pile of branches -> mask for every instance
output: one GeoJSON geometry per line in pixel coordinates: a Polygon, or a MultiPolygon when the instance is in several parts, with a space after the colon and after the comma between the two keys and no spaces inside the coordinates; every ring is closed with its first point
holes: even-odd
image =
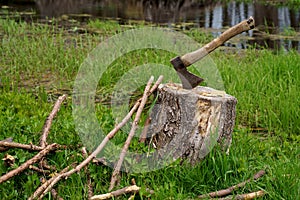
{"type": "MultiPolygon", "coordinates": [[[[120,154],[118,162],[115,164],[110,183],[109,193],[97,195],[94,195],[91,180],[89,176],[87,186],[88,188],[88,198],[92,200],[96,200],[113,198],[128,193],[134,195],[140,191],[141,187],[137,186],[134,180],[132,180],[132,185],[113,191],[112,191],[120,181],[121,178],[120,173],[121,167],[135,132],[143,110],[149,96],[157,89],[163,78],[161,75],[152,87],[154,79],[153,77],[150,78],[145,88],[142,98],[138,99],[129,112],[120,123],[115,126],[113,130],[110,131],[98,146],[92,153],[88,154],[85,147],[82,147],[82,153],[85,158],[81,163],[68,166],[47,180],[44,180],[41,184],[29,198],[29,200],[38,199],[42,199],[46,194],[50,192],[54,199],[62,199],[54,187],[60,180],[65,179],[83,169],[89,175],[88,165],[95,160],[97,155],[103,150],[108,141],[112,139],[121,128],[130,120],[134,113],[136,113],[131,129],[120,154]]],[[[66,99],[67,95],[62,95],[57,100],[51,112],[45,121],[40,139],[39,145],[15,143],[11,137],[0,141],[0,153],[11,148],[20,148],[26,150],[35,151],[39,152],[36,155],[22,164],[17,168],[10,171],[0,177],[0,184],[6,181],[28,169],[45,174],[50,174],[53,167],[48,165],[46,157],[50,152],[54,152],[59,149],[64,148],[64,146],[56,143],[48,144],[47,140],[53,120],[57,114],[63,102],[66,99]],[[35,163],[39,163],[39,167],[34,166],[35,163]]],[[[206,198],[214,198],[226,196],[230,194],[237,188],[242,187],[253,179],[255,180],[261,177],[265,172],[264,170],[260,170],[253,178],[221,191],[214,192],[198,196],[199,199],[206,198]]],[[[261,190],[257,192],[235,196],[234,199],[252,199],[264,195],[264,191],[261,190]]],[[[7,155],[2,159],[8,165],[14,163],[14,157],[7,155]]],[[[233,199],[229,196],[222,199],[233,199]]],[[[149,189],[149,193],[153,193],[155,192],[149,189]]]]}

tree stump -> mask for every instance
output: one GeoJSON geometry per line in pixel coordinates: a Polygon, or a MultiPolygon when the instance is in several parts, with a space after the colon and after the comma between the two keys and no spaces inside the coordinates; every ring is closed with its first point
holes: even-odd
{"type": "Polygon", "coordinates": [[[237,101],[236,98],[227,94],[223,91],[219,91],[208,87],[199,86],[191,90],[184,90],[180,84],[165,84],[158,87],[158,97],[156,102],[152,109],[150,116],[151,122],[148,128],[147,136],[149,144],[158,150],[157,159],[165,157],[171,158],[174,160],[181,158],[188,160],[193,165],[202,160],[217,143],[225,150],[228,151],[232,140],[232,135],[235,119],[235,109],[237,101]]]}

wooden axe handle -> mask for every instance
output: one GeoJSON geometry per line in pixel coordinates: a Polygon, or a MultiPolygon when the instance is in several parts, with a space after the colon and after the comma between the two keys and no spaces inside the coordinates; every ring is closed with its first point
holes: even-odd
{"type": "Polygon", "coordinates": [[[234,26],[230,28],[223,33],[217,38],[212,41],[201,48],[195,51],[186,54],[180,57],[180,58],[183,63],[185,67],[187,67],[191,65],[207,55],[225,42],[231,38],[245,31],[246,31],[250,30],[254,28],[255,24],[253,17],[248,18],[250,19],[245,20],[234,26]]]}

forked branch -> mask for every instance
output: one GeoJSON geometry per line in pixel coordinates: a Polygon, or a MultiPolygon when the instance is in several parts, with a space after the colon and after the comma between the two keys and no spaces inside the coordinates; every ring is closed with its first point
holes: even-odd
{"type": "MultiPolygon", "coordinates": [[[[39,187],[29,199],[37,199],[35,198],[41,199],[52,189],[55,184],[61,180],[61,179],[66,178],[75,173],[80,171],[80,170],[94,159],[103,149],[109,140],[113,138],[118,131],[126,124],[139,106],[141,102],[142,99],[139,99],[135,104],[130,111],[118,125],[111,131],[110,131],[99,145],[87,158],[74,168],[66,172],[62,173],[60,173],[56,176],[39,187]]],[[[157,88],[158,86],[161,82],[164,76],[160,76],[157,81],[152,87],[150,91],[150,93],[154,92],[157,88]]]]}
{"type": "Polygon", "coordinates": [[[6,181],[16,175],[17,175],[26,169],[29,168],[30,165],[39,161],[47,154],[51,151],[56,149],[58,146],[58,144],[54,143],[50,145],[49,145],[32,158],[27,161],[21,165],[17,168],[13,170],[10,171],[4,175],[0,177],[0,184],[6,181]]]}
{"type": "Polygon", "coordinates": [[[47,118],[44,125],[42,135],[40,139],[40,145],[43,149],[47,144],[46,140],[48,135],[50,131],[50,126],[51,128],[52,122],[53,120],[60,108],[62,103],[66,98],[67,97],[64,93],[64,95],[60,96],[57,100],[50,114],[47,118]]]}

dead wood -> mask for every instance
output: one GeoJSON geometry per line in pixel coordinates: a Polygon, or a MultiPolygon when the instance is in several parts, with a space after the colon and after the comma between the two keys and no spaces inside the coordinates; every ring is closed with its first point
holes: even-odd
{"type": "Polygon", "coordinates": [[[17,168],[13,170],[10,171],[4,175],[0,177],[0,184],[6,181],[16,175],[17,175],[26,169],[31,165],[34,163],[38,162],[40,160],[47,154],[51,151],[56,149],[59,146],[55,143],[54,143],[50,145],[49,145],[32,158],[21,165],[17,168]]]}
{"type": "Polygon", "coordinates": [[[230,147],[232,139],[232,135],[235,119],[235,109],[237,101],[235,97],[227,94],[223,91],[216,90],[208,87],[199,86],[191,90],[184,90],[180,84],[161,84],[157,91],[158,95],[150,115],[151,119],[151,123],[148,129],[147,138],[147,143],[158,150],[152,155],[154,160],[167,159],[171,160],[182,159],[194,165],[200,162],[205,158],[215,145],[220,146],[223,151],[228,151],[230,147]]]}
{"type": "Polygon", "coordinates": [[[131,185],[133,186],[128,186],[124,188],[108,193],[99,195],[96,195],[91,198],[91,200],[103,200],[107,199],[114,198],[121,195],[131,193],[137,193],[141,188],[135,185],[131,185]]]}
{"type": "Polygon", "coordinates": [[[9,154],[5,154],[4,158],[1,160],[4,161],[4,165],[11,167],[12,166],[15,164],[15,157],[9,154]]]}
{"type": "MultiPolygon", "coordinates": [[[[36,190],[28,199],[29,200],[33,200],[39,197],[42,193],[50,184],[57,176],[53,176],[53,177],[46,181],[38,188],[36,190]]],[[[70,166],[68,166],[62,170],[58,175],[66,172],[69,170],[70,166]]]]}
{"type": "MultiPolygon", "coordinates": [[[[35,199],[37,198],[42,199],[53,187],[53,186],[63,178],[66,178],[75,173],[80,171],[80,170],[94,159],[102,150],[110,139],[112,139],[115,135],[129,120],[139,106],[141,101],[141,99],[139,99],[131,109],[130,111],[119,124],[116,125],[114,129],[107,134],[106,136],[95,150],[83,161],[74,168],[68,171],[61,173],[60,173],[47,181],[47,183],[45,183],[39,187],[29,199],[35,199]]],[[[156,82],[152,87],[149,93],[153,93],[161,82],[164,76],[160,76],[156,82]]]]}
{"type": "Polygon", "coordinates": [[[2,148],[6,148],[6,150],[10,148],[18,148],[34,151],[40,151],[44,149],[43,147],[38,146],[31,144],[27,145],[27,144],[16,143],[14,142],[0,141],[0,147],[2,148]]]}
{"type": "MultiPolygon", "coordinates": [[[[41,185],[43,192],[39,195],[39,199],[42,199],[43,196],[47,194],[46,193],[50,191],[55,184],[63,178],[65,178],[73,174],[74,173],[78,172],[85,166],[93,160],[101,151],[105,146],[110,139],[112,139],[119,129],[123,127],[133,114],[138,107],[139,106],[139,102],[138,101],[127,115],[122,121],[122,122],[117,125],[103,140],[93,153],[91,154],[82,162],[73,169],[64,173],[58,175],[54,177],[52,178],[54,179],[49,180],[50,183],[46,185],[46,188],[43,183],[42,187],[41,185]]],[[[33,199],[37,198],[35,197],[36,198],[31,198],[33,199]]]]}
{"type": "Polygon", "coordinates": [[[215,200],[249,200],[254,199],[260,197],[261,197],[266,194],[265,193],[263,190],[260,190],[255,192],[244,194],[234,196],[230,196],[222,198],[218,198],[215,200]]]}
{"type": "MultiPolygon", "coordinates": [[[[43,159],[39,162],[39,166],[41,169],[52,170],[56,170],[56,167],[54,166],[48,165],[47,160],[45,158],[41,158],[43,159]]],[[[60,145],[59,147],[61,147],[60,145]]]]}
{"type": "MultiPolygon", "coordinates": [[[[85,173],[87,178],[87,182],[88,194],[88,199],[90,199],[93,195],[92,179],[91,178],[89,168],[88,170],[88,166],[87,164],[84,168],[85,173]]],[[[85,147],[83,147],[82,150],[82,154],[85,159],[86,157],[87,159],[88,155],[87,151],[85,147]]]]}
{"type": "MultiPolygon", "coordinates": [[[[47,118],[45,122],[42,130],[42,134],[40,138],[40,145],[43,149],[47,144],[47,142],[46,142],[53,120],[57,114],[61,106],[62,102],[66,99],[67,95],[63,94],[65,95],[60,96],[57,100],[53,107],[52,111],[51,112],[47,118]]],[[[54,167],[49,166],[47,162],[47,160],[42,160],[39,165],[40,165],[40,168],[52,169],[54,167]]]]}
{"type": "Polygon", "coordinates": [[[149,117],[148,117],[145,122],[143,131],[142,132],[140,136],[139,141],[141,143],[145,143],[145,142],[147,138],[147,133],[151,122],[151,118],[149,117]]]}
{"type": "MultiPolygon", "coordinates": [[[[13,138],[11,137],[0,141],[1,142],[12,142],[13,140],[13,138]]],[[[3,152],[7,150],[9,148],[5,147],[2,147],[0,144],[0,152],[3,152]]]]}
{"type": "Polygon", "coordinates": [[[248,183],[253,180],[256,180],[263,176],[265,173],[265,171],[263,170],[261,170],[257,173],[251,178],[247,180],[236,185],[230,187],[226,189],[217,191],[202,195],[198,196],[199,199],[212,198],[225,196],[231,194],[235,189],[243,187],[248,183]]]}
{"type": "Polygon", "coordinates": [[[152,75],[145,88],[144,92],[140,105],[138,109],[130,131],[123,147],[121,151],[119,159],[116,165],[115,166],[111,179],[109,190],[112,190],[115,186],[120,180],[120,171],[121,167],[126,155],[128,149],[130,145],[131,141],[135,134],[140,118],[141,115],[148,98],[151,85],[154,79],[154,78],[152,75]]]}
{"type": "Polygon", "coordinates": [[[37,167],[33,165],[30,165],[29,168],[30,169],[39,173],[46,174],[47,175],[51,173],[49,170],[42,169],[37,167]]]}
{"type": "Polygon", "coordinates": [[[131,181],[131,185],[136,185],[136,182],[134,178],[132,178],[131,181]]]}
{"type": "Polygon", "coordinates": [[[40,139],[40,145],[43,149],[47,144],[46,140],[48,135],[50,131],[50,126],[51,128],[52,122],[53,120],[60,108],[63,101],[66,99],[67,95],[63,94],[65,95],[60,96],[57,100],[50,114],[47,118],[43,127],[43,130],[42,135],[40,139]]]}

